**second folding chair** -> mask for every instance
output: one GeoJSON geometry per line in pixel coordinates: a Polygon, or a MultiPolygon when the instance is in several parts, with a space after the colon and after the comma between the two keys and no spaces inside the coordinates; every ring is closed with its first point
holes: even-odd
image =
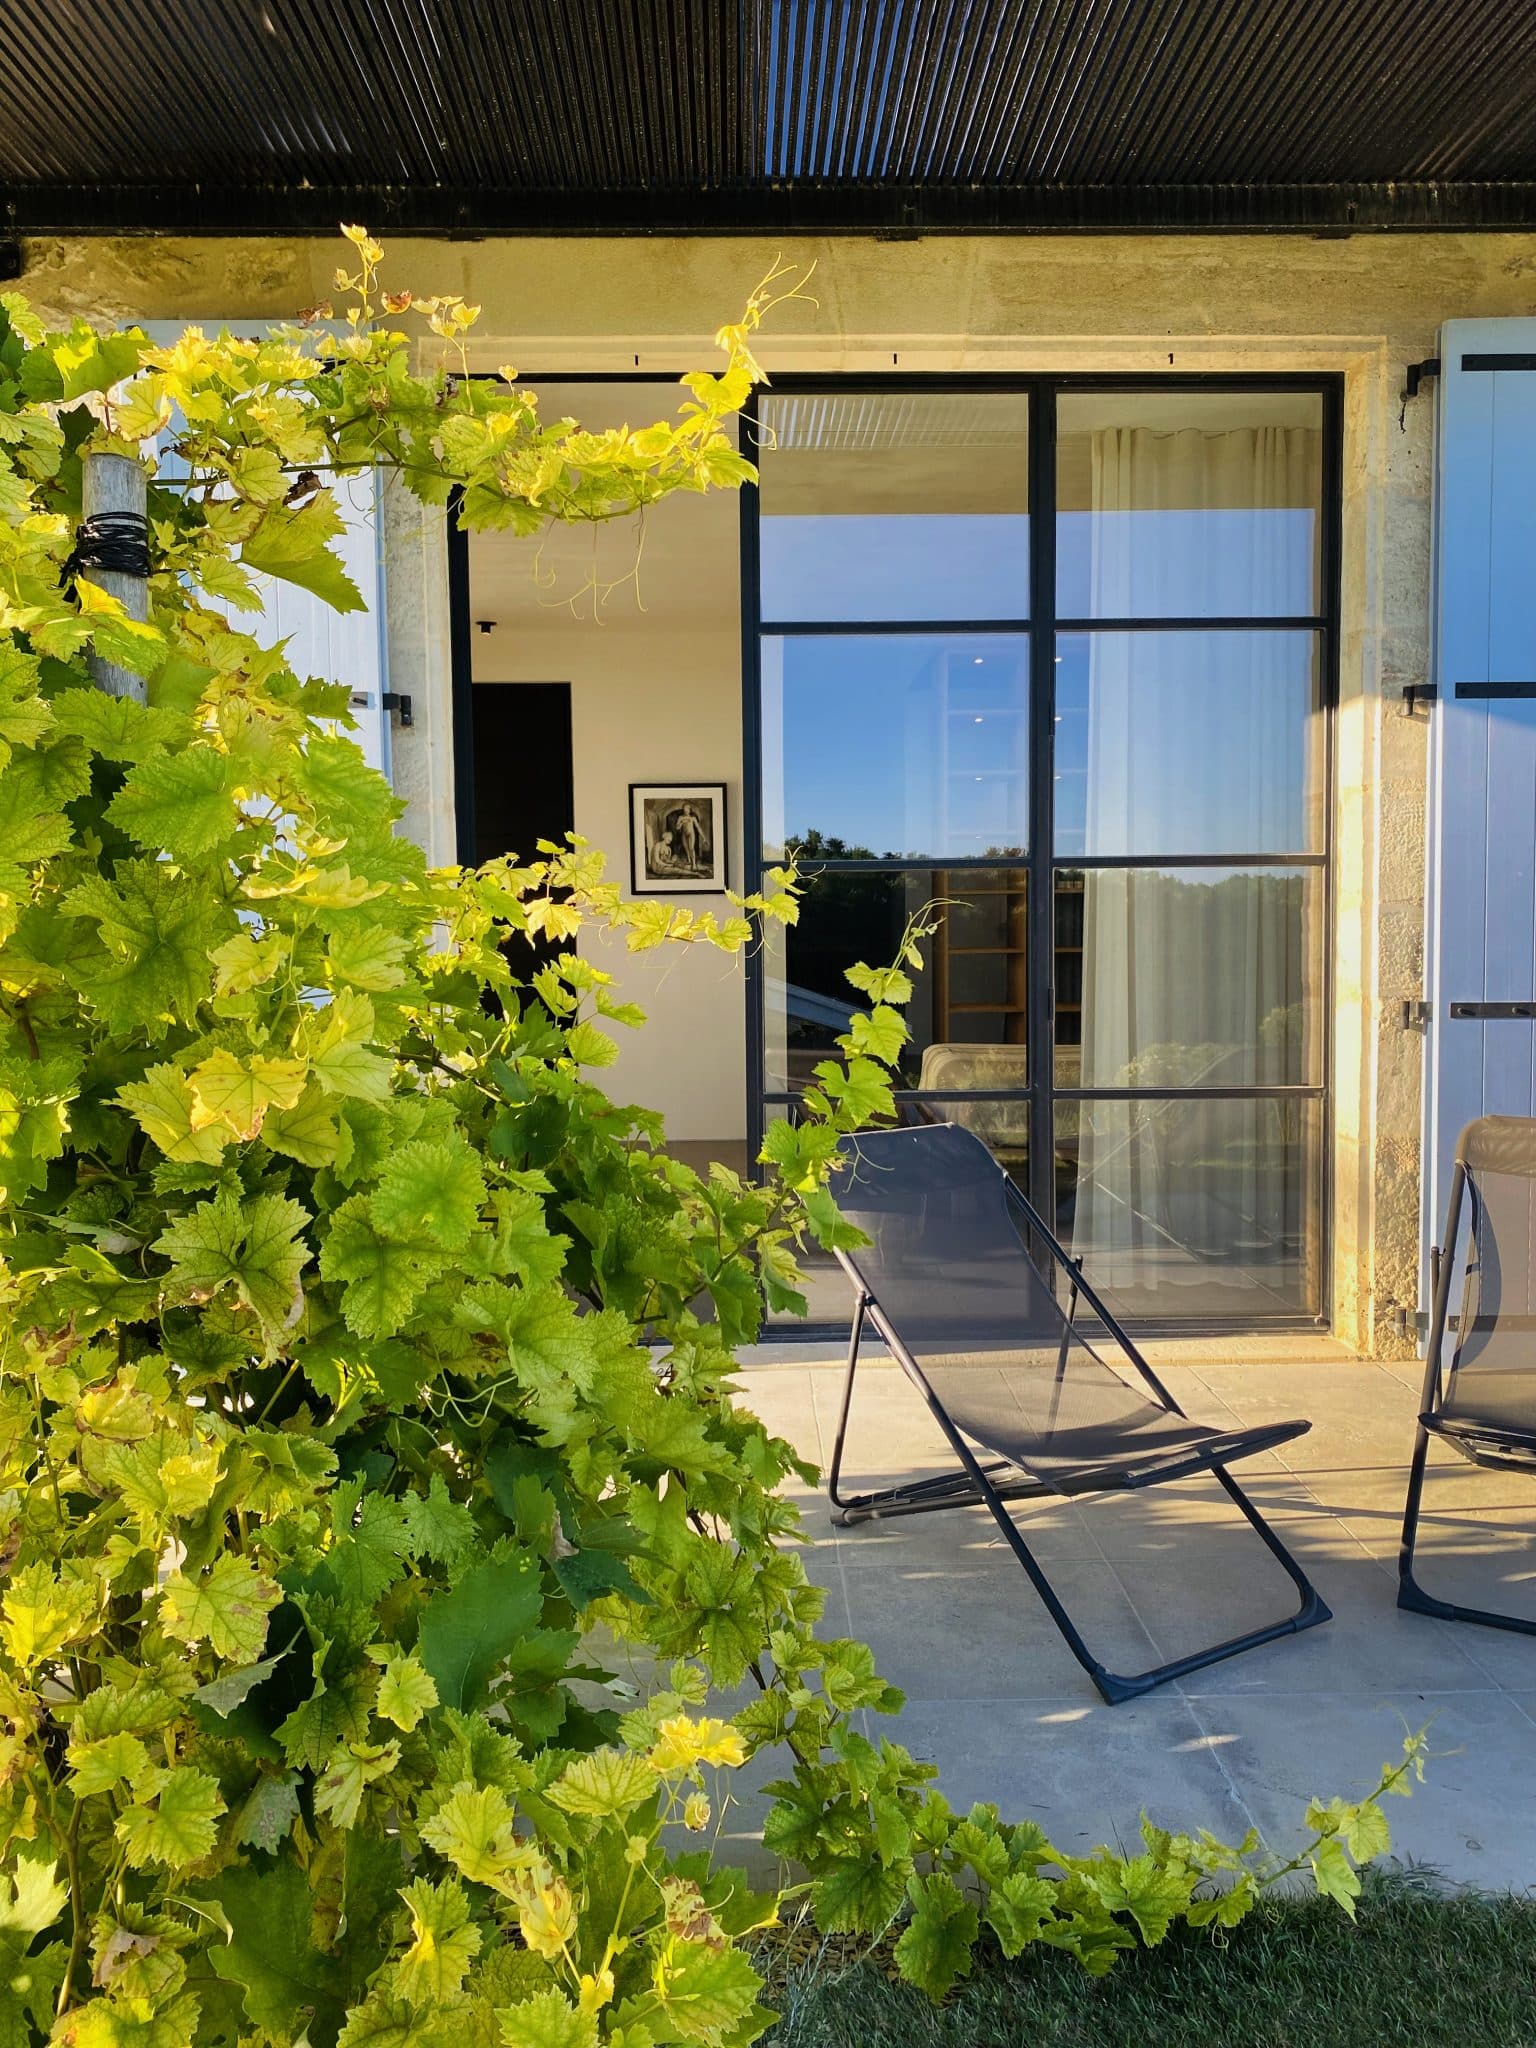
{"type": "Polygon", "coordinates": [[[1475,1465],[1521,1471],[1536,1477],[1536,1118],[1486,1117],[1469,1124],[1459,1137],[1448,1206],[1445,1243],[1438,1256],[1419,1423],[1410,1473],[1399,1563],[1399,1606],[1412,1611],[1536,1635],[1536,1619],[1449,1602],[1426,1592],[1414,1573],[1428,1447],[1432,1436],[1475,1465]],[[1450,1307],[1458,1271],[1462,1276],[1453,1348],[1445,1355],[1450,1307]]]}

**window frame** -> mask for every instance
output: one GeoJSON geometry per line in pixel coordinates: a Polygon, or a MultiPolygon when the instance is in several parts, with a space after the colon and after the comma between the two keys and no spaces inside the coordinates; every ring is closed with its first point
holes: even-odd
{"type": "MultiPolygon", "coordinates": [[[[1332,1307],[1333,1089],[1336,739],[1341,627],[1343,376],[1338,373],[907,373],[785,373],[776,378],[769,398],[820,393],[1011,393],[1028,397],[1028,618],[1024,620],[842,621],[765,619],[762,612],[759,487],[745,486],[741,501],[744,840],[749,884],[774,860],[763,848],[762,644],[768,636],[1014,631],[1028,638],[1030,691],[1029,852],[1024,856],[816,863],[842,872],[1003,869],[1027,872],[1027,1086],[1022,1089],[965,1091],[964,1100],[1026,1103],[1028,1120],[1028,1191],[1043,1215],[1056,1218],[1056,1104],[1077,1101],[1302,1099],[1319,1103],[1316,1309],[1262,1317],[1264,1326],[1326,1327],[1332,1307]],[[1061,394],[1093,391],[1119,396],[1201,390],[1308,393],[1320,399],[1322,439],[1318,611],[1312,615],[1120,619],[1058,616],[1056,608],[1056,406],[1061,394]],[[1061,633],[1259,631],[1309,631],[1317,636],[1322,833],[1316,851],[1276,854],[1066,856],[1056,850],[1054,790],[1055,653],[1061,633]],[[1100,868],[1200,868],[1317,867],[1321,872],[1320,1080],[1315,1083],[1141,1089],[1056,1086],[1055,1078],[1055,899],[1058,874],[1100,868]]],[[[794,1108],[793,1094],[767,1089],[766,976],[757,950],[747,959],[747,1156],[756,1159],[769,1116],[794,1108]]],[[[756,455],[760,402],[754,393],[742,420],[742,448],[756,455]]],[[[1181,1329],[1248,1327],[1252,1319],[1206,1317],[1167,1325],[1181,1329]]],[[[895,1090],[898,1103],[957,1100],[960,1091],[895,1090]]]]}

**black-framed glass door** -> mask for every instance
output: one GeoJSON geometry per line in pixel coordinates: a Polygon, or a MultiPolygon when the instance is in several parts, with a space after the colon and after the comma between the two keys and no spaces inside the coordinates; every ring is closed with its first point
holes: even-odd
{"type": "Polygon", "coordinates": [[[1252,1323],[1325,1314],[1330,728],[1337,654],[1338,406],[1337,379],[784,380],[762,399],[750,431],[761,477],[745,508],[747,799],[765,864],[793,851],[809,883],[800,919],[754,963],[748,1011],[754,1118],[786,1114],[858,1000],[843,970],[891,955],[908,919],[932,902],[944,908],[910,1014],[913,1039],[898,1079],[904,1116],[953,1118],[978,1130],[1126,1313],[1145,1321],[1252,1323]]]}

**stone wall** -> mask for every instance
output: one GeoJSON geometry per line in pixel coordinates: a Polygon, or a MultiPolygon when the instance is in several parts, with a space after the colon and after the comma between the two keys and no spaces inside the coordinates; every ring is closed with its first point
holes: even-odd
{"type": "MultiPolygon", "coordinates": [[[[1338,1335],[1372,1355],[1408,1354],[1417,1293],[1421,1040],[1400,1027],[1400,1002],[1422,990],[1426,722],[1401,713],[1401,689],[1428,671],[1433,387],[1399,415],[1405,364],[1433,354],[1443,319],[1536,312],[1536,236],[1426,234],[1390,236],[952,238],[791,240],[784,253],[815,268],[807,299],[779,307],[764,333],[763,362],[776,370],[1335,371],[1345,375],[1343,634],[1335,755],[1333,1316],[1338,1335]]],[[[474,367],[513,365],[524,375],[708,366],[712,329],[734,314],[778,251],[769,240],[696,239],[401,241],[388,251],[388,280],[419,292],[459,292],[484,307],[474,367]]],[[[21,287],[48,318],[283,318],[328,296],[338,245],[301,241],[117,239],[31,241],[21,287]]],[[[399,742],[400,767],[420,836],[437,851],[444,829],[445,614],[430,588],[435,542],[417,534],[420,577],[391,627],[403,658],[422,665],[417,731],[399,742]]]]}

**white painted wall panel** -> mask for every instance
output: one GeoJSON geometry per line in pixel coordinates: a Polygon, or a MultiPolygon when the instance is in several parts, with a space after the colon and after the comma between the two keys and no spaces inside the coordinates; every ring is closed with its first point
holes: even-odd
{"type": "MultiPolygon", "coordinates": [[[[1435,670],[1438,697],[1431,714],[1425,995],[1432,1009],[1426,1032],[1423,1243],[1439,1242],[1457,1133],[1479,1114],[1536,1114],[1536,1019],[1453,1019],[1450,1006],[1462,1002],[1536,1002],[1536,697],[1460,698],[1458,684],[1536,683],[1536,320],[1451,321],[1442,329],[1436,519],[1435,670]],[[1472,356],[1528,357],[1531,367],[1476,368],[1466,362],[1472,356]]],[[[1427,1264],[1420,1307],[1427,1305],[1427,1264]]]]}

